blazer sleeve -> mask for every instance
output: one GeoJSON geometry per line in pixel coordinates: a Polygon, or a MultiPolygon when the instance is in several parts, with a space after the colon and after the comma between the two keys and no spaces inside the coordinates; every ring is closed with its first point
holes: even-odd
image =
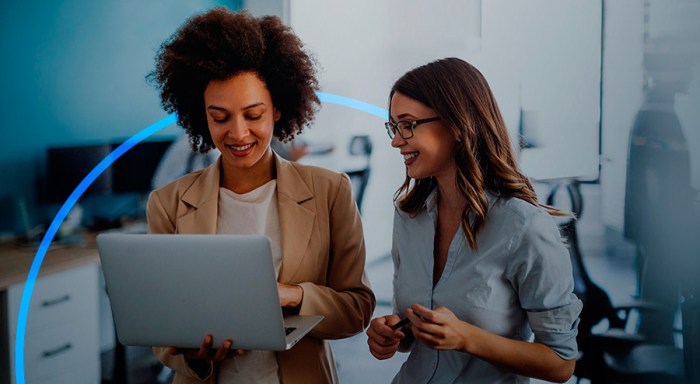
{"type": "MultiPolygon", "coordinates": [[[[149,196],[146,209],[148,226],[148,233],[161,234],[171,234],[176,233],[175,219],[175,215],[177,200],[164,202],[159,195],[158,191],[153,191],[149,196]]],[[[172,355],[168,353],[166,347],[153,347],[152,351],[159,360],[178,374],[196,381],[197,382],[209,382],[214,371],[214,366],[213,362],[209,362],[209,366],[207,371],[204,376],[200,376],[195,372],[182,355],[172,355]]]]}
{"type": "Polygon", "coordinates": [[[335,339],[349,337],[362,331],[368,324],[375,307],[376,301],[365,272],[365,246],[361,221],[348,176],[343,174],[339,176],[337,191],[329,204],[330,252],[326,286],[308,282],[300,283],[304,291],[300,314],[304,315],[321,314],[326,318],[309,335],[326,339],[335,339]]]}

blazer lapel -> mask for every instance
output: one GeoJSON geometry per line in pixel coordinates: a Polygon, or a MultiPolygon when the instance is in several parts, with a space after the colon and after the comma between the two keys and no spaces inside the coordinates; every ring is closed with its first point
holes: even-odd
{"type": "Polygon", "coordinates": [[[275,155],[277,175],[277,193],[281,235],[283,263],[280,273],[279,280],[283,282],[291,282],[300,266],[303,259],[306,255],[312,233],[316,215],[313,204],[301,204],[313,198],[313,194],[293,164],[275,155]]]}
{"type": "Polygon", "coordinates": [[[178,233],[201,234],[215,234],[218,211],[219,179],[220,175],[220,167],[221,159],[219,158],[212,164],[206,168],[181,197],[181,202],[185,204],[187,208],[185,208],[186,213],[182,216],[177,218],[177,227],[178,233]]]}

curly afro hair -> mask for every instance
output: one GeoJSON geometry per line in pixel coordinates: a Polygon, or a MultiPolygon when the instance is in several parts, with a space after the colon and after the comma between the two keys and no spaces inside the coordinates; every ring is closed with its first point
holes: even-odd
{"type": "Polygon", "coordinates": [[[163,108],[178,115],[178,123],[187,133],[193,150],[205,153],[214,147],[207,123],[204,105],[204,92],[210,81],[227,79],[242,72],[255,72],[266,84],[276,109],[281,112],[281,117],[274,125],[274,136],[283,141],[289,141],[313,120],[320,103],[315,91],[319,90],[314,59],[306,53],[300,40],[278,17],[268,16],[257,18],[246,12],[236,13],[222,7],[217,7],[205,13],[191,17],[180,29],[161,45],[157,55],[155,70],[146,77],[159,89],[163,108]]]}

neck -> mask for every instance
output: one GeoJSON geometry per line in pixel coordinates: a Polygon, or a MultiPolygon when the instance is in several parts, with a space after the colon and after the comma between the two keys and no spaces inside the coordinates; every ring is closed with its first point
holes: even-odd
{"type": "Polygon", "coordinates": [[[249,168],[239,168],[228,166],[222,161],[220,182],[220,186],[239,194],[247,193],[259,187],[276,178],[276,172],[274,158],[271,150],[268,149],[265,155],[253,166],[249,168]]]}
{"type": "Polygon", "coordinates": [[[466,203],[466,199],[458,189],[456,185],[455,175],[450,176],[437,179],[437,186],[439,195],[439,199],[438,201],[439,207],[447,209],[448,212],[453,212],[460,215],[462,212],[466,203]]]}

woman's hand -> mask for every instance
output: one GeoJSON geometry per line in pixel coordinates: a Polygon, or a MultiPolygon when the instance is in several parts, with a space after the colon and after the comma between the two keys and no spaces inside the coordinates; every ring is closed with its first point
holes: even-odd
{"type": "Polygon", "coordinates": [[[573,373],[575,365],[575,360],[564,360],[545,344],[511,339],[487,331],[465,321],[459,320],[451,311],[444,307],[431,310],[416,303],[405,311],[412,324],[411,329],[415,337],[429,347],[438,350],[457,350],[469,353],[476,357],[495,365],[505,368],[519,375],[526,376],[548,381],[561,382],[567,381],[573,373]]]}
{"type": "Polygon", "coordinates": [[[167,348],[167,352],[171,355],[182,355],[189,360],[203,360],[220,361],[237,355],[241,355],[245,353],[245,351],[240,349],[232,350],[230,348],[234,342],[230,339],[226,339],[212,354],[213,344],[213,337],[210,335],[206,335],[199,349],[176,348],[172,346],[167,348]]]}
{"type": "Polygon", "coordinates": [[[471,325],[457,318],[449,309],[442,307],[432,310],[418,304],[414,304],[406,310],[406,314],[412,324],[412,331],[415,337],[431,348],[438,350],[459,350],[467,353],[468,336],[467,333],[471,325]]]}
{"type": "Polygon", "coordinates": [[[303,297],[303,288],[298,285],[291,285],[285,284],[278,282],[277,284],[281,307],[296,307],[302,304],[303,297]]]}
{"type": "Polygon", "coordinates": [[[400,342],[406,335],[399,329],[394,330],[390,327],[401,320],[399,316],[395,314],[384,316],[372,320],[366,333],[368,337],[368,344],[371,354],[376,358],[380,360],[388,359],[394,355],[398,349],[400,342]]]}

